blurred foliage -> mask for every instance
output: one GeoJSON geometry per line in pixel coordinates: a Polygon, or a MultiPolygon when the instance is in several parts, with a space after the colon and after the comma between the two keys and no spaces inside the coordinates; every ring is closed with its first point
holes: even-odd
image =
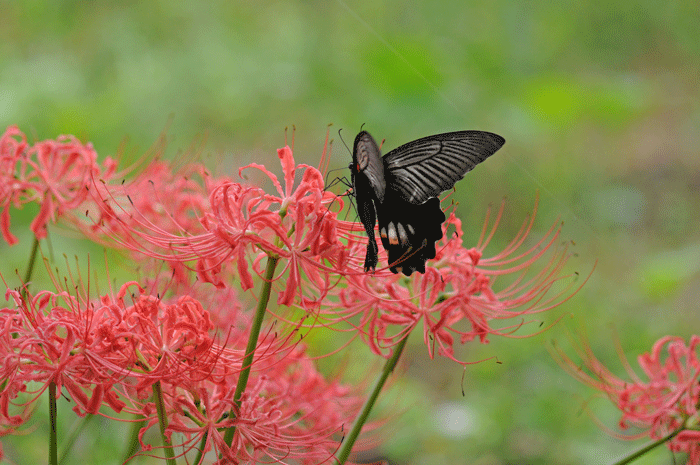
{"type": "MultiPolygon", "coordinates": [[[[544,346],[553,338],[567,348],[567,337],[588,328],[591,345],[600,358],[623,373],[615,349],[615,337],[632,360],[666,333],[686,337],[698,331],[700,139],[700,18],[697,2],[656,0],[559,2],[489,1],[403,2],[399,1],[219,2],[26,2],[3,2],[0,18],[0,126],[15,124],[37,141],[68,133],[93,143],[102,156],[121,154],[127,163],[146,151],[164,131],[169,142],[166,156],[181,157],[193,141],[206,136],[205,160],[215,173],[228,173],[255,159],[276,167],[275,149],[284,145],[284,128],[295,126],[295,157],[304,163],[318,163],[328,123],[334,140],[333,167],[346,167],[350,156],[336,134],[339,127],[347,144],[362,124],[389,148],[425,135],[459,129],[485,129],[505,136],[507,145],[458,185],[459,215],[468,227],[467,240],[477,240],[486,208],[507,196],[507,211],[491,251],[508,242],[532,207],[538,191],[541,199],[534,239],[559,218],[565,220],[564,239],[575,241],[572,267],[585,276],[598,263],[589,283],[565,307],[543,317],[546,325],[565,313],[564,321],[542,334],[526,339],[493,338],[489,345],[469,344],[458,357],[471,361],[499,357],[465,369],[444,360],[429,360],[417,335],[404,362],[409,384],[396,383],[405,395],[386,403],[387,412],[398,408],[406,413],[386,427],[386,442],[375,455],[403,464],[606,463],[638,446],[611,438],[589,419],[592,414],[613,428],[617,412],[603,400],[590,402],[592,392],[569,377],[549,357],[544,346]]],[[[0,247],[5,279],[13,268],[22,269],[31,240],[27,228],[33,212],[13,213],[13,230],[23,241],[18,247],[0,247]]],[[[38,430],[28,436],[3,438],[4,451],[16,463],[38,459],[25,454],[45,448],[44,436],[38,430]]],[[[77,449],[111,450],[115,429],[95,436],[77,449]]],[[[82,244],[53,233],[54,249],[83,255],[82,244]]],[[[670,452],[662,450],[636,463],[672,463],[670,452]]],[[[102,257],[99,248],[90,247],[93,256],[102,257]]]]}

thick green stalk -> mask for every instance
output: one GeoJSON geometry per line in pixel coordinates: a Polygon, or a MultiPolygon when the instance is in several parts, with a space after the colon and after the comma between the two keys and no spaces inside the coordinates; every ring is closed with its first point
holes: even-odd
{"type": "Polygon", "coordinates": [[[200,446],[198,449],[197,454],[193,462],[192,463],[196,465],[200,465],[202,463],[203,457],[203,453],[208,437],[208,432],[205,432],[200,442],[200,446]]]}
{"type": "Polygon", "coordinates": [[[337,465],[343,465],[350,455],[352,448],[378,397],[389,376],[394,370],[403,351],[410,333],[399,342],[395,348],[391,358],[387,360],[380,376],[376,381],[370,394],[357,417],[349,433],[344,439],[342,444],[336,456],[337,465]]]}
{"type": "Polygon", "coordinates": [[[169,465],[176,465],[176,462],[174,458],[174,452],[171,441],[166,436],[165,431],[168,425],[162,389],[160,381],[154,383],[153,388],[153,392],[154,400],[157,410],[162,441],[166,458],[166,463],[169,465]]]}
{"type": "MultiPolygon", "coordinates": [[[[246,355],[243,361],[243,368],[239,376],[234,397],[234,403],[236,407],[240,407],[242,400],[242,396],[246,388],[253,361],[255,349],[257,346],[260,332],[269,301],[274,274],[279,258],[280,257],[269,255],[267,259],[266,270],[254,318],[252,322],[248,343],[246,349],[246,355]]],[[[235,426],[228,429],[224,436],[225,443],[230,446],[232,443],[235,432],[235,426]]],[[[237,414],[233,411],[229,413],[233,417],[237,414]]]]}
{"type": "Polygon", "coordinates": [[[39,240],[35,237],[34,239],[27,269],[24,278],[24,283],[25,285],[30,281],[35,263],[39,244],[39,240]]]}
{"type": "Polygon", "coordinates": [[[49,449],[49,459],[48,461],[49,465],[58,465],[57,431],[57,408],[56,399],[57,387],[54,381],[50,382],[48,387],[49,405],[50,428],[49,449]]]}

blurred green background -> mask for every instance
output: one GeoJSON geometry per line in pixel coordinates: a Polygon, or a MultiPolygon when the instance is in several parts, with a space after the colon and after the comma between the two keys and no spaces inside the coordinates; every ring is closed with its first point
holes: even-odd
{"type": "MultiPolygon", "coordinates": [[[[420,337],[414,334],[404,367],[405,378],[396,382],[405,414],[384,428],[385,442],[367,460],[387,459],[394,464],[604,464],[642,444],[617,441],[598,428],[582,408],[595,393],[565,374],[545,349],[552,339],[568,350],[568,335],[587,331],[593,349],[608,366],[624,375],[613,345],[616,337],[632,362],[664,334],[688,337],[698,331],[698,295],[700,260],[700,16],[697,2],[611,0],[603,2],[447,1],[372,1],[246,2],[0,2],[0,126],[16,124],[34,141],[71,133],[94,144],[101,157],[123,153],[128,160],[146,151],[165,130],[169,144],[165,155],[176,157],[198,138],[206,137],[205,161],[215,173],[229,173],[253,160],[263,161],[278,172],[275,149],[284,145],[284,128],[296,126],[295,156],[299,162],[318,164],[328,123],[334,140],[332,167],[346,167],[351,157],[336,135],[340,127],[349,145],[362,124],[389,149],[424,135],[463,129],[483,129],[503,135],[508,141],[503,149],[458,184],[459,216],[464,220],[467,240],[477,240],[486,209],[507,196],[506,217],[488,254],[509,241],[540,194],[540,206],[534,239],[560,218],[564,221],[563,239],[575,241],[570,269],[587,275],[597,260],[596,270],[582,291],[563,307],[542,316],[545,324],[564,314],[564,320],[542,335],[524,339],[491,338],[490,345],[469,344],[457,358],[474,361],[496,355],[501,364],[490,361],[467,367],[462,397],[462,367],[445,360],[429,360],[420,337]]],[[[35,434],[1,439],[9,463],[39,463],[46,458],[44,427],[37,419],[35,434]]],[[[31,210],[13,217],[13,231],[23,242],[16,247],[0,246],[3,276],[24,265],[31,240],[27,233],[31,210]]],[[[120,463],[112,451],[119,432],[103,421],[101,433],[82,441],[80,448],[102,453],[99,463],[120,463]]],[[[588,405],[602,422],[614,429],[619,413],[603,399],[588,405]]],[[[80,243],[53,234],[53,249],[81,255],[80,243]]],[[[674,457],[663,448],[637,464],[673,463],[674,457]]],[[[384,413],[398,406],[388,399],[384,413]]]]}

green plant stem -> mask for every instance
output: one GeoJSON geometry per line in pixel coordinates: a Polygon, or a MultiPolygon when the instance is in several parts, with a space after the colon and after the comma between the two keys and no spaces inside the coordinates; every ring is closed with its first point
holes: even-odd
{"type": "MultiPolygon", "coordinates": [[[[242,396],[246,388],[260,332],[269,301],[274,273],[276,267],[279,260],[277,256],[268,255],[265,274],[254,318],[252,322],[248,343],[246,349],[246,355],[243,361],[243,368],[239,376],[234,396],[234,403],[237,408],[241,406],[242,396]]],[[[227,445],[231,446],[235,432],[235,425],[226,431],[224,438],[227,445]]],[[[231,411],[230,414],[232,418],[236,415],[236,411],[231,411]]]]}
{"type": "Polygon", "coordinates": [[[30,281],[35,263],[39,244],[39,240],[35,237],[33,243],[28,265],[24,278],[24,284],[26,284],[30,281]]]}
{"type": "Polygon", "coordinates": [[[49,465],[58,465],[57,436],[57,405],[56,400],[57,386],[53,381],[48,385],[49,405],[50,428],[49,449],[49,465]]]}
{"type": "Polygon", "coordinates": [[[639,458],[651,450],[666,442],[674,437],[684,429],[682,428],[677,430],[658,440],[644,446],[618,461],[615,462],[611,465],[622,465],[630,463],[638,458],[639,458]]]}
{"type": "Polygon", "coordinates": [[[200,465],[202,463],[203,457],[203,453],[208,437],[208,432],[205,432],[200,442],[200,446],[197,452],[197,454],[193,462],[192,463],[196,465],[200,465]]]}
{"type": "Polygon", "coordinates": [[[394,370],[403,351],[410,333],[409,333],[397,344],[390,359],[387,360],[380,376],[376,381],[370,394],[357,417],[348,435],[344,438],[341,446],[336,456],[337,465],[343,465],[350,455],[352,448],[378,397],[389,376],[394,370]]]}
{"type": "Polygon", "coordinates": [[[24,287],[22,288],[21,293],[22,297],[26,299],[27,293],[27,287],[32,275],[34,266],[35,265],[37,253],[39,245],[39,241],[35,236],[33,243],[28,264],[25,273],[23,280],[24,287]]]}
{"type": "Polygon", "coordinates": [[[75,442],[86,427],[97,415],[87,414],[84,418],[74,424],[66,439],[65,438],[61,445],[61,451],[59,461],[59,465],[66,463],[68,463],[68,458],[75,442]]]}
{"type": "Polygon", "coordinates": [[[162,441],[166,457],[166,463],[169,465],[176,465],[176,462],[174,458],[174,451],[171,442],[166,436],[165,431],[168,425],[162,389],[160,381],[153,384],[153,393],[158,415],[162,441]]]}
{"type": "Polygon", "coordinates": [[[136,453],[140,448],[139,438],[138,438],[140,430],[147,422],[144,420],[131,422],[132,424],[129,436],[129,440],[127,444],[127,449],[124,453],[122,463],[127,463],[136,453]]]}

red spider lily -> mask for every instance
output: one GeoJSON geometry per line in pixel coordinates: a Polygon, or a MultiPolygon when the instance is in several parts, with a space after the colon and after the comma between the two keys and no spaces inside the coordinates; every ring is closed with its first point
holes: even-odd
{"type": "Polygon", "coordinates": [[[12,405],[12,399],[16,398],[26,390],[26,383],[16,382],[14,375],[22,362],[21,357],[15,352],[17,331],[22,328],[22,316],[13,310],[5,308],[0,310],[0,349],[0,399],[0,436],[13,433],[17,427],[23,424],[30,417],[31,407],[29,403],[18,406],[12,405]]]}
{"type": "MultiPolygon", "coordinates": [[[[248,237],[253,231],[252,224],[261,228],[267,218],[274,217],[272,212],[253,212],[259,215],[249,220],[245,208],[250,203],[252,209],[264,193],[261,189],[224,180],[210,181],[203,166],[194,164],[174,173],[166,162],[154,161],[134,181],[118,185],[94,182],[91,189],[94,199],[92,209],[98,214],[93,224],[82,228],[89,237],[100,242],[118,245],[134,252],[133,258],[145,264],[149,258],[167,262],[178,274],[178,282],[187,283],[186,270],[181,264],[198,260],[196,268],[202,280],[221,287],[225,286],[219,275],[228,258],[233,257],[245,258],[246,245],[258,243],[256,237],[248,237]],[[205,179],[206,186],[202,186],[194,181],[194,174],[205,179]],[[225,215],[228,223],[217,224],[215,219],[225,215]]],[[[246,264],[241,268],[244,284],[252,283],[246,264]]]]}
{"type": "Polygon", "coordinates": [[[21,190],[22,186],[22,182],[17,179],[16,166],[22,155],[26,150],[27,145],[26,138],[17,126],[9,126],[0,139],[0,206],[2,206],[2,215],[0,218],[0,228],[2,231],[3,237],[8,244],[13,245],[19,241],[9,230],[10,224],[10,211],[9,207],[13,203],[21,205],[18,194],[21,190]]]}
{"type": "MultiPolygon", "coordinates": [[[[277,177],[261,165],[251,164],[239,171],[252,168],[260,170],[271,180],[277,192],[277,196],[257,191],[245,209],[232,204],[220,208],[212,207],[213,213],[207,222],[208,226],[216,225],[218,231],[226,231],[233,240],[242,240],[246,232],[256,247],[281,258],[285,263],[280,275],[287,272],[284,288],[277,301],[280,305],[291,305],[299,295],[299,301],[306,306],[318,301],[329,285],[331,272],[338,273],[345,251],[337,236],[337,213],[329,209],[337,201],[338,209],[342,208],[342,202],[333,194],[325,191],[323,177],[316,168],[305,165],[295,166],[292,150],[288,146],[277,151],[283,168],[285,185],[284,190],[277,177]],[[301,183],[294,189],[296,169],[304,169],[301,183]],[[309,283],[317,290],[317,295],[308,295],[309,283]],[[245,219],[238,215],[243,212],[248,213],[245,219]]],[[[245,263],[239,255],[237,263],[244,289],[252,286],[245,263]]],[[[224,258],[207,259],[211,262],[221,263],[224,258]]],[[[256,267],[256,273],[262,274],[261,268],[256,267]]],[[[259,263],[261,255],[253,263],[259,263]]],[[[221,252],[228,253],[224,248],[221,252]]]]}
{"type": "Polygon", "coordinates": [[[490,234],[486,238],[487,218],[481,240],[476,248],[467,249],[462,244],[461,223],[452,213],[443,226],[444,237],[438,244],[438,253],[435,261],[429,261],[425,274],[417,274],[408,278],[398,275],[379,273],[375,277],[365,274],[347,275],[348,286],[334,290],[336,298],[327,300],[324,315],[332,321],[360,318],[361,334],[375,353],[387,356],[390,348],[422,321],[424,341],[433,357],[434,346],[438,345],[438,354],[454,359],[455,335],[462,344],[476,338],[485,343],[489,334],[508,335],[526,322],[520,321],[505,327],[493,327],[491,321],[518,318],[548,310],[564,302],[574,294],[568,288],[551,296],[549,291],[556,282],[565,278],[560,273],[569,256],[565,247],[556,246],[560,231],[556,225],[536,244],[522,250],[525,241],[532,228],[534,217],[502,252],[490,258],[483,258],[484,251],[494,233],[503,210],[503,205],[490,234]],[[498,292],[493,287],[494,278],[512,274],[513,282],[498,292]],[[550,256],[533,275],[532,270],[546,253],[550,256]],[[447,237],[447,231],[454,229],[454,237],[447,237]]]}
{"type": "Polygon", "coordinates": [[[640,378],[624,360],[630,380],[623,380],[610,371],[594,356],[590,347],[585,343],[577,349],[587,371],[559,350],[552,352],[563,367],[576,378],[598,390],[610,399],[622,413],[618,426],[623,430],[635,427],[643,429],[642,433],[629,436],[618,436],[624,439],[637,439],[645,436],[657,440],[679,432],[666,443],[670,450],[688,453],[688,465],[700,465],[700,435],[698,429],[700,422],[700,360],[697,353],[700,342],[700,337],[693,335],[687,345],[681,337],[665,336],[656,342],[649,353],[644,353],[638,357],[639,366],[647,379],[640,378]]]}
{"type": "Polygon", "coordinates": [[[331,203],[337,202],[337,208],[342,210],[342,201],[334,194],[325,191],[323,177],[317,169],[306,165],[295,167],[291,149],[288,146],[277,151],[285,173],[285,188],[283,192],[276,177],[262,166],[250,164],[249,168],[261,169],[273,182],[279,195],[268,198],[274,204],[278,205],[282,224],[286,226],[287,234],[278,235],[274,252],[287,261],[285,268],[289,271],[284,292],[279,296],[278,303],[282,305],[289,305],[293,303],[297,294],[301,296],[304,304],[317,303],[330,284],[329,272],[339,273],[338,265],[342,263],[345,247],[338,241],[336,213],[330,210],[331,203]],[[320,295],[309,297],[302,293],[309,283],[319,290],[320,295]],[[305,168],[302,179],[297,188],[293,189],[296,168],[305,168]]]}
{"type": "Polygon", "coordinates": [[[224,458],[222,463],[263,462],[275,462],[284,463],[288,460],[311,464],[321,463],[331,458],[339,443],[342,428],[350,423],[359,409],[363,399],[350,388],[335,381],[327,381],[317,372],[312,361],[305,355],[303,347],[297,346],[293,351],[270,359],[271,363],[265,371],[253,374],[239,409],[233,403],[233,386],[224,383],[214,386],[204,380],[184,389],[173,384],[173,391],[167,396],[169,413],[169,430],[182,436],[181,446],[187,451],[202,446],[201,441],[206,436],[203,452],[213,451],[224,458]],[[233,427],[237,428],[231,447],[225,445],[222,429],[233,427]],[[236,412],[234,417],[227,416],[232,408],[236,412]]]}
{"type": "MultiPolygon", "coordinates": [[[[289,328],[282,334],[270,331],[258,342],[248,387],[239,409],[233,402],[233,395],[245,350],[249,325],[229,289],[208,293],[207,306],[218,305],[219,318],[227,318],[232,322],[223,345],[216,342],[208,312],[196,298],[185,295],[166,301],[143,293],[143,289],[133,281],[122,286],[116,296],[104,296],[97,302],[87,303],[66,293],[41,292],[34,296],[13,290],[6,291],[16,306],[0,309],[0,357],[3,361],[0,370],[0,423],[3,433],[10,433],[28,419],[30,406],[51,382],[74,401],[76,414],[106,414],[99,409],[104,406],[116,412],[125,411],[148,419],[140,437],[159,421],[151,397],[151,388],[155,382],[161,383],[169,426],[167,435],[180,434],[185,451],[200,446],[200,440],[207,434],[205,450],[212,450],[226,458],[241,461],[264,457],[280,460],[293,457],[303,463],[317,463],[330,457],[337,446],[339,430],[355,416],[362,399],[349,388],[323,378],[295,340],[296,328],[289,328]],[[219,428],[236,427],[233,446],[227,447],[219,428]],[[30,396],[30,400],[18,401],[22,392],[30,396]],[[227,416],[233,409],[236,418],[227,416]]],[[[142,442],[144,450],[152,449],[142,442]]]]}
{"type": "Polygon", "coordinates": [[[50,220],[55,222],[58,217],[77,210],[88,197],[87,188],[93,178],[101,177],[106,180],[113,174],[117,164],[111,159],[107,159],[102,169],[96,162],[97,155],[91,144],[84,145],[72,136],[60,136],[55,140],[42,141],[31,146],[27,144],[25,135],[15,126],[9,126],[0,139],[0,167],[2,171],[0,178],[0,204],[3,208],[1,226],[4,239],[10,244],[16,243],[17,239],[10,231],[9,207],[21,208],[24,204],[35,202],[41,205],[39,212],[30,225],[37,239],[46,237],[46,226],[50,220]]]}
{"type": "Polygon", "coordinates": [[[4,361],[2,376],[6,381],[0,395],[3,404],[10,405],[20,392],[29,392],[29,383],[37,382],[41,387],[33,393],[36,397],[45,390],[49,382],[55,383],[60,389],[64,386],[76,403],[75,412],[96,413],[103,401],[118,413],[124,405],[110,390],[113,380],[110,369],[124,366],[120,359],[124,358],[124,352],[117,350],[118,344],[109,344],[106,351],[100,351],[99,324],[95,325],[99,333],[88,332],[86,327],[91,323],[92,312],[82,307],[78,300],[67,295],[42,292],[34,296],[27,294],[25,298],[20,292],[8,290],[5,297],[14,299],[16,307],[3,309],[1,314],[4,342],[1,355],[4,361]],[[93,341],[95,347],[87,348],[93,341]]]}
{"type": "Polygon", "coordinates": [[[85,233],[94,240],[105,241],[101,235],[106,232],[122,241],[128,241],[132,234],[131,231],[144,225],[149,229],[159,231],[168,231],[175,234],[187,231],[193,235],[204,230],[198,218],[209,209],[206,190],[197,177],[208,183],[210,179],[204,167],[199,164],[190,164],[173,173],[171,164],[160,160],[150,162],[132,181],[114,185],[101,180],[90,185],[96,202],[92,205],[88,205],[88,216],[96,215],[89,225],[81,225],[85,233]]]}
{"type": "MultiPolygon", "coordinates": [[[[488,259],[483,256],[499,220],[475,248],[463,247],[461,224],[452,214],[445,224],[436,259],[429,262],[425,273],[406,278],[381,270],[371,276],[361,271],[367,239],[360,224],[338,221],[342,200],[324,189],[323,175],[315,168],[296,164],[290,147],[278,150],[284,181],[257,163],[239,170],[255,169],[271,180],[275,192],[225,179],[212,180],[201,166],[193,164],[175,173],[167,162],[155,161],[131,183],[114,184],[113,164],[102,170],[96,165],[94,150],[66,137],[28,147],[21,133],[8,130],[0,145],[3,159],[17,173],[7,180],[3,206],[35,200],[43,204],[36,221],[38,238],[48,220],[62,214],[93,240],[115,243],[132,252],[133,259],[149,277],[123,285],[117,294],[104,296],[96,302],[64,292],[41,292],[34,296],[17,291],[8,291],[16,305],[0,310],[1,345],[0,424],[9,431],[27,418],[27,407],[51,382],[75,401],[77,414],[100,413],[100,407],[131,413],[147,420],[140,439],[151,428],[159,424],[158,410],[163,406],[169,422],[165,433],[183,456],[198,448],[221,457],[221,464],[260,461],[318,463],[332,458],[343,429],[357,413],[361,402],[351,389],[319,376],[298,340],[300,322],[285,326],[277,319],[246,354],[252,316],[243,310],[231,285],[236,278],[244,291],[253,288],[255,275],[271,280],[280,305],[312,308],[331,321],[360,321],[358,330],[375,352],[384,355],[408,332],[422,323],[428,351],[454,359],[454,345],[477,339],[486,343],[490,334],[509,335],[524,323],[525,316],[550,309],[572,296],[568,289],[550,294],[568,257],[566,247],[558,247],[559,230],[555,225],[536,245],[525,247],[535,216],[503,251],[488,259]],[[507,275],[510,283],[498,291],[493,281],[507,275]],[[87,210],[88,223],[66,213],[87,210]],[[146,292],[144,288],[167,289],[167,297],[146,292]],[[22,404],[18,399],[23,392],[34,398],[22,404]],[[157,409],[151,393],[162,393],[157,409]],[[279,263],[273,275],[271,266],[264,271],[265,263],[279,263]],[[494,321],[516,319],[515,323],[496,325],[494,321]],[[162,261],[173,273],[162,272],[162,261]],[[250,367],[250,378],[239,374],[250,367]],[[195,271],[199,282],[191,283],[195,271]]],[[[2,232],[9,237],[9,216],[2,215],[2,232]]],[[[263,286],[261,302],[266,302],[271,286],[263,286]]]]}
{"type": "MultiPolygon", "coordinates": [[[[244,291],[253,287],[251,264],[254,274],[262,275],[261,260],[268,255],[278,257],[283,264],[274,281],[284,283],[278,298],[278,304],[289,305],[296,301],[305,306],[316,305],[332,282],[331,273],[340,273],[346,257],[346,248],[339,240],[337,231],[337,209],[342,208],[342,203],[335,195],[325,191],[322,175],[317,169],[306,165],[296,165],[290,147],[277,150],[284,171],[284,189],[276,176],[261,165],[253,164],[240,169],[258,169],[271,180],[277,192],[271,194],[256,186],[222,180],[210,186],[208,207],[198,202],[202,214],[198,221],[201,232],[180,225],[179,216],[169,213],[171,224],[169,228],[152,221],[147,213],[142,215],[137,206],[128,210],[123,207],[123,213],[106,215],[109,219],[116,218],[122,231],[128,231],[128,239],[118,234],[113,235],[122,245],[149,257],[174,263],[196,262],[195,268],[200,279],[222,288],[236,276],[239,280],[244,291]],[[298,186],[294,186],[295,175],[299,169],[305,170],[298,186]],[[330,210],[335,202],[336,210],[330,210]]],[[[115,200],[117,188],[105,186],[108,192],[103,198],[115,200]]],[[[169,211],[168,197],[162,197],[163,210],[169,211]]],[[[111,230],[119,229],[110,225],[111,230]]]]}
{"type": "MultiPolygon", "coordinates": [[[[115,298],[105,296],[97,303],[86,304],[80,300],[63,293],[56,294],[45,291],[33,296],[23,297],[20,292],[8,290],[8,297],[12,297],[16,304],[15,308],[5,308],[0,314],[3,331],[2,376],[6,382],[0,394],[5,402],[27,389],[27,383],[33,381],[42,383],[38,393],[43,392],[48,382],[55,382],[60,389],[63,385],[76,403],[75,412],[96,413],[103,401],[118,413],[124,406],[121,396],[111,388],[119,382],[140,392],[156,381],[181,382],[185,379],[199,379],[216,376],[215,363],[221,349],[215,347],[209,332],[212,327],[207,313],[197,301],[186,296],[180,297],[174,304],[168,305],[152,296],[134,296],[134,305],[127,305],[124,300],[134,283],[126,283],[115,298]]],[[[226,359],[229,363],[219,366],[221,376],[240,366],[241,354],[236,360],[226,359]]]]}

